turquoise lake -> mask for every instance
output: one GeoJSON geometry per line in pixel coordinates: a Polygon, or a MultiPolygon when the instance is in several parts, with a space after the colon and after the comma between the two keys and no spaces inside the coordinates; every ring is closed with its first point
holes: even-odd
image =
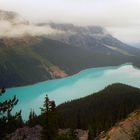
{"type": "Polygon", "coordinates": [[[47,81],[38,83],[33,85],[20,87],[12,88],[7,89],[6,93],[1,96],[0,98],[0,102],[4,101],[5,99],[9,99],[13,97],[15,95],[19,100],[18,104],[14,108],[13,113],[22,109],[22,113],[23,119],[27,120],[30,110],[33,109],[38,115],[40,112],[40,107],[42,107],[44,100],[44,98],[46,94],[48,95],[50,99],[55,101],[57,105],[66,101],[79,98],[93,93],[103,89],[105,87],[110,84],[115,83],[122,83],[130,85],[136,87],[140,88],[140,69],[137,68],[130,64],[123,64],[125,65],[96,68],[92,68],[84,70],[77,74],[65,78],[47,81]]]}

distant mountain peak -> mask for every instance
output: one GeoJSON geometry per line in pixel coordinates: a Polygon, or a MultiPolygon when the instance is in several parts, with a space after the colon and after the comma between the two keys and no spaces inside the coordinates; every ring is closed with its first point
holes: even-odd
{"type": "Polygon", "coordinates": [[[134,56],[139,55],[140,51],[138,49],[132,48],[131,47],[115,38],[110,34],[104,28],[100,26],[78,26],[73,24],[55,23],[37,23],[39,24],[30,23],[21,16],[15,12],[7,11],[0,10],[0,30],[1,30],[0,34],[0,38],[22,38],[27,36],[36,37],[44,37],[62,42],[69,45],[69,46],[73,46],[92,51],[95,53],[103,53],[107,55],[112,55],[110,54],[124,56],[129,56],[133,57],[134,56]]]}
{"type": "Polygon", "coordinates": [[[64,24],[58,23],[60,24],[54,23],[48,23],[51,27],[55,29],[60,30],[67,32],[73,32],[83,34],[107,34],[107,32],[103,27],[99,26],[77,26],[73,24],[64,24]]]}

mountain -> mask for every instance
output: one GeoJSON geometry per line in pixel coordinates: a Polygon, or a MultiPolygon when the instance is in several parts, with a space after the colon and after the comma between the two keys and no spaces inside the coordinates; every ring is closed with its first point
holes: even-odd
{"type": "MultiPolygon", "coordinates": [[[[103,28],[99,26],[88,26],[84,27],[80,26],[76,26],[72,24],[62,24],[50,23],[49,25],[54,29],[60,30],[64,32],[60,35],[58,34],[52,35],[52,38],[63,42],[77,47],[85,48],[89,50],[94,52],[105,53],[108,55],[113,54],[120,54],[128,56],[134,56],[140,54],[140,50],[132,47],[122,42],[115,38],[111,35],[103,28]]],[[[50,37],[51,39],[51,34],[50,37]]]]}
{"type": "Polygon", "coordinates": [[[0,11],[0,50],[0,87],[8,87],[24,85],[31,84],[45,80],[63,77],[74,74],[84,69],[92,67],[99,67],[104,66],[119,65],[128,62],[132,62],[136,66],[140,66],[140,50],[129,46],[125,44],[114,38],[105,31],[102,27],[94,26],[81,27],[70,24],[58,24],[52,23],[34,24],[29,22],[16,13],[8,11],[0,11]]]}
{"type": "Polygon", "coordinates": [[[60,115],[59,118],[59,124],[60,128],[72,128],[85,129],[85,130],[89,129],[92,136],[95,137],[103,131],[105,131],[105,132],[117,122],[126,117],[127,115],[140,107],[140,89],[135,88],[127,85],[121,84],[113,84],[98,92],[86,97],[76,100],[75,100],[62,104],[57,107],[58,114],[60,115]]]}
{"type": "Polygon", "coordinates": [[[111,60],[110,57],[103,54],[99,54],[91,52],[90,51],[73,47],[58,41],[56,41],[41,37],[34,37],[26,36],[28,37],[23,37],[18,39],[16,38],[10,38],[0,39],[0,86],[11,87],[9,86],[23,85],[30,84],[45,80],[62,77],[76,73],[83,69],[90,67],[97,66],[118,65],[126,62],[125,58],[121,58],[121,61],[118,61],[116,56],[113,56],[111,60]]]}

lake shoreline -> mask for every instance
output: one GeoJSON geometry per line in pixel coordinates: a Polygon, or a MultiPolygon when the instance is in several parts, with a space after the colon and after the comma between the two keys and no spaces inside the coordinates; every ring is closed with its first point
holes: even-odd
{"type": "Polygon", "coordinates": [[[40,82],[32,85],[17,87],[7,89],[5,93],[1,96],[0,101],[4,101],[13,98],[13,96],[16,96],[19,101],[18,105],[14,107],[13,113],[17,112],[18,110],[22,109],[23,114],[23,118],[27,118],[29,113],[30,113],[31,107],[38,115],[40,112],[40,107],[43,106],[43,102],[46,95],[47,94],[50,100],[51,100],[55,101],[56,105],[58,105],[64,102],[84,97],[92,94],[97,92],[101,90],[107,86],[116,83],[120,83],[124,84],[138,88],[140,88],[140,69],[136,67],[133,66],[132,63],[126,63],[118,66],[113,66],[93,68],[86,69],[78,73],[71,76],[59,79],[53,80],[49,80],[44,82],[40,82]]]}
{"type": "Polygon", "coordinates": [[[132,65],[134,68],[139,69],[140,69],[140,68],[132,64],[134,63],[130,62],[126,62],[128,63],[124,63],[119,65],[111,65],[99,67],[90,67],[82,70],[74,74],[69,75],[65,77],[56,78],[52,79],[45,80],[38,82],[34,82],[30,84],[16,85],[18,86],[7,87],[6,89],[18,88],[22,87],[33,86],[37,84],[50,81],[54,80],[58,80],[66,78],[77,75],[78,74],[89,69],[93,69],[97,68],[95,69],[100,68],[98,69],[113,67],[120,67],[124,65],[132,65]]]}

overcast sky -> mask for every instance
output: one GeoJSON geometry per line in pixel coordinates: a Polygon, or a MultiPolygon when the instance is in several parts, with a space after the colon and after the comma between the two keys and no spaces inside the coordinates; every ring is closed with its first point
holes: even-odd
{"type": "Polygon", "coordinates": [[[140,0],[0,0],[0,9],[7,10],[15,11],[22,15],[24,17],[35,22],[43,22],[48,21],[68,23],[72,23],[80,25],[100,25],[104,27],[111,33],[115,36],[123,41],[130,43],[140,42],[140,0]]]}

